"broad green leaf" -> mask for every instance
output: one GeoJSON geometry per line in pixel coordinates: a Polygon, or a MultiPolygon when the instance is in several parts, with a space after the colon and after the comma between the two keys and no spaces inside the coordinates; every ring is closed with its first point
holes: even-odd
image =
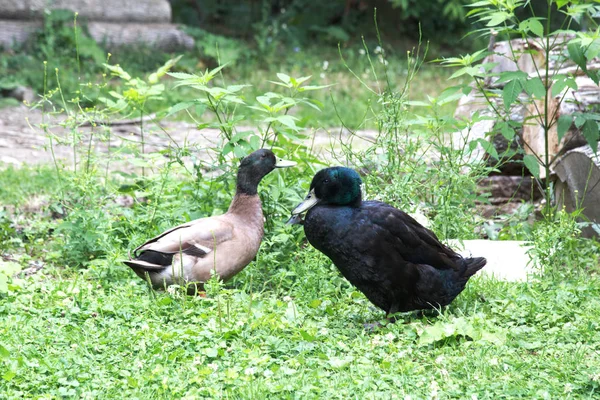
{"type": "Polygon", "coordinates": [[[240,85],[231,85],[227,87],[227,90],[231,93],[235,93],[245,88],[253,86],[249,84],[242,84],[240,85]]]}
{"type": "Polygon", "coordinates": [[[507,123],[503,121],[497,124],[497,127],[500,131],[503,137],[507,139],[508,141],[512,141],[514,139],[515,133],[514,129],[507,123]]]}
{"type": "Polygon", "coordinates": [[[178,112],[186,109],[198,103],[194,102],[181,102],[170,107],[166,115],[166,116],[170,116],[178,112]]]}
{"type": "Polygon", "coordinates": [[[289,79],[293,79],[294,85],[297,86],[301,85],[303,83],[311,78],[313,76],[304,76],[306,77],[301,77],[296,79],[292,78],[289,79]]]}
{"type": "Polygon", "coordinates": [[[258,150],[260,147],[261,141],[259,136],[255,135],[254,135],[252,136],[251,136],[249,141],[250,145],[252,148],[252,150],[258,150]]]}
{"type": "Polygon", "coordinates": [[[277,77],[284,83],[289,85],[291,82],[290,76],[287,75],[283,73],[276,73],[277,77]]]}
{"type": "Polygon", "coordinates": [[[231,138],[230,142],[236,143],[237,142],[248,137],[254,133],[255,132],[247,130],[245,131],[238,132],[231,138]]]}
{"type": "Polygon", "coordinates": [[[10,356],[10,352],[1,344],[0,345],[0,359],[6,359],[10,356]]]}
{"type": "Polygon", "coordinates": [[[497,160],[499,157],[497,151],[492,143],[487,140],[483,139],[478,139],[477,141],[486,152],[487,153],[493,158],[497,160]]]}
{"type": "Polygon", "coordinates": [[[295,125],[295,118],[289,115],[282,115],[274,118],[276,120],[285,126],[296,131],[300,129],[295,125]]]}
{"type": "Polygon", "coordinates": [[[581,128],[585,123],[588,120],[581,114],[576,114],[574,120],[575,125],[577,128],[581,128]]]}
{"type": "Polygon", "coordinates": [[[562,93],[562,92],[567,86],[567,77],[564,75],[557,75],[554,80],[554,83],[552,84],[551,93],[553,97],[555,97],[562,93]]]}
{"type": "Polygon", "coordinates": [[[510,14],[506,13],[508,12],[498,11],[500,12],[496,12],[492,13],[487,24],[488,27],[496,26],[501,24],[510,18],[510,14]]]}
{"type": "Polygon", "coordinates": [[[539,98],[543,98],[546,94],[546,90],[543,83],[539,77],[535,77],[530,79],[525,82],[525,89],[527,93],[535,97],[539,98]]]}
{"type": "Polygon", "coordinates": [[[587,73],[587,68],[586,63],[587,61],[583,50],[581,46],[578,42],[571,42],[567,45],[567,49],[570,57],[583,71],[587,73]]]}
{"type": "Polygon", "coordinates": [[[16,372],[12,371],[13,370],[9,370],[4,373],[2,377],[2,378],[7,381],[11,381],[16,375],[16,372]]]}
{"type": "Polygon", "coordinates": [[[225,144],[221,153],[224,156],[228,154],[233,151],[234,145],[231,143],[229,142],[225,144]]]}
{"type": "Polygon", "coordinates": [[[166,74],[168,75],[179,80],[198,80],[200,77],[197,75],[185,73],[177,72],[170,72],[166,74]]]}
{"type": "Polygon", "coordinates": [[[543,26],[539,21],[538,19],[530,19],[529,22],[529,30],[539,37],[543,37],[544,35],[544,30],[543,26]]]}
{"type": "Polygon", "coordinates": [[[540,166],[537,159],[534,155],[528,154],[527,154],[523,157],[523,161],[525,165],[535,178],[539,179],[540,175],[540,166]]]}
{"type": "Polygon", "coordinates": [[[506,110],[510,109],[510,107],[518,97],[522,90],[522,86],[520,80],[512,80],[507,83],[504,87],[503,92],[503,97],[504,105],[506,110]]]}
{"type": "Polygon", "coordinates": [[[256,99],[258,103],[268,108],[270,108],[271,104],[270,105],[271,99],[272,98],[266,95],[262,95],[264,96],[257,96],[256,99]]]}
{"type": "Polygon", "coordinates": [[[570,115],[561,115],[558,120],[557,123],[557,129],[558,141],[560,142],[566,133],[570,128],[573,122],[572,116],[570,115]]]}
{"type": "Polygon", "coordinates": [[[247,154],[243,147],[239,146],[234,146],[233,151],[234,155],[239,158],[245,157],[247,154]]]}
{"type": "Polygon", "coordinates": [[[598,141],[600,138],[598,124],[596,121],[589,119],[583,124],[582,133],[589,145],[595,153],[597,153],[598,147],[598,141]]]}
{"type": "Polygon", "coordinates": [[[127,81],[131,81],[131,76],[124,70],[118,65],[114,65],[104,64],[102,65],[107,68],[112,74],[113,75],[117,76],[127,81]]]}
{"type": "Polygon", "coordinates": [[[303,330],[300,330],[300,334],[303,339],[309,342],[312,342],[316,340],[317,338],[314,336],[303,330]]]}
{"type": "Polygon", "coordinates": [[[587,76],[597,85],[599,85],[600,83],[600,71],[596,70],[588,70],[587,72],[587,76]]]}
{"type": "Polygon", "coordinates": [[[505,71],[507,72],[502,72],[500,73],[497,81],[498,83],[516,80],[523,82],[528,78],[528,74],[522,71],[505,71]]]}
{"type": "Polygon", "coordinates": [[[473,77],[474,76],[480,76],[482,72],[479,67],[475,66],[470,66],[472,67],[464,67],[460,69],[453,74],[451,76],[449,79],[453,79],[466,74],[473,77]]]}
{"type": "Polygon", "coordinates": [[[332,86],[334,85],[330,84],[328,85],[309,85],[301,87],[298,88],[298,92],[310,91],[324,89],[332,86]]]}
{"type": "Polygon", "coordinates": [[[151,74],[148,78],[148,82],[154,84],[152,83],[157,83],[159,79],[167,73],[179,60],[182,56],[181,55],[173,59],[168,60],[166,63],[155,72],[151,74]]]}

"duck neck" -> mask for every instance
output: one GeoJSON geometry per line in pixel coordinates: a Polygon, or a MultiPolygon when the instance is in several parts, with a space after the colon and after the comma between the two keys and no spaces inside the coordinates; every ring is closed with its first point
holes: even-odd
{"type": "Polygon", "coordinates": [[[228,214],[234,214],[252,224],[262,227],[264,220],[260,198],[257,194],[253,195],[249,195],[238,191],[232,201],[228,210],[228,214]]]}
{"type": "Polygon", "coordinates": [[[259,176],[251,170],[245,169],[239,169],[237,177],[237,181],[236,194],[244,194],[249,196],[253,196],[257,195],[258,185],[262,178],[262,176],[259,176]]]}

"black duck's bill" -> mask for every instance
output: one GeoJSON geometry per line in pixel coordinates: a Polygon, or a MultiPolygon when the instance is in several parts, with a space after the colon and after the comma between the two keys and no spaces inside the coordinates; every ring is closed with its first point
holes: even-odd
{"type": "Polygon", "coordinates": [[[279,158],[277,158],[275,166],[275,168],[285,168],[295,166],[297,163],[293,161],[286,160],[279,158]]]}
{"type": "Polygon", "coordinates": [[[292,212],[293,215],[295,215],[303,213],[316,205],[320,200],[321,199],[317,198],[313,188],[308,194],[305,198],[303,202],[298,205],[292,212]]]}
{"type": "Polygon", "coordinates": [[[286,225],[291,225],[298,224],[302,225],[303,223],[304,222],[301,214],[296,214],[298,215],[292,215],[288,221],[287,220],[286,225]]]}

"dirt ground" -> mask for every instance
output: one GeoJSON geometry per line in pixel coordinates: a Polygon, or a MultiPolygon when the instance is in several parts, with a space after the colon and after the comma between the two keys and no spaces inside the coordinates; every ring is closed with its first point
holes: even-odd
{"type": "MultiPolygon", "coordinates": [[[[53,163],[53,156],[68,166],[73,166],[73,152],[71,146],[73,132],[64,125],[65,115],[54,116],[42,113],[39,109],[32,110],[24,106],[0,108],[0,164],[19,166],[27,164],[53,163]],[[47,132],[43,128],[44,124],[48,124],[47,132]],[[49,147],[51,139],[53,146],[49,147]]],[[[148,153],[174,146],[181,146],[186,143],[193,144],[202,151],[206,150],[203,156],[210,157],[210,152],[206,151],[209,147],[217,145],[219,141],[219,132],[215,129],[204,129],[198,130],[194,124],[178,121],[161,121],[157,123],[147,120],[144,126],[145,151],[148,153]]],[[[111,153],[112,159],[120,157],[116,152],[126,144],[138,147],[141,140],[141,130],[138,120],[112,120],[108,125],[111,131],[110,140],[98,140],[102,135],[102,126],[93,127],[88,124],[77,128],[76,133],[85,144],[92,142],[90,149],[98,155],[111,153]]],[[[347,140],[351,134],[338,130],[329,131],[321,130],[310,132],[307,144],[314,146],[315,150],[325,156],[332,143],[339,142],[340,135],[347,140]]],[[[375,138],[376,131],[362,131],[361,135],[371,140],[375,138]]],[[[366,145],[366,141],[355,138],[355,144],[366,145]]],[[[240,130],[251,130],[251,126],[240,130]]],[[[123,159],[128,156],[123,154],[123,159]]]]}

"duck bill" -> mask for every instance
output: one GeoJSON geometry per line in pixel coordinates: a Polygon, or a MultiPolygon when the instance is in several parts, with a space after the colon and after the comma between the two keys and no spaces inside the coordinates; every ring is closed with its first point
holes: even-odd
{"type": "Polygon", "coordinates": [[[295,214],[297,215],[292,215],[288,221],[287,220],[286,225],[291,225],[298,224],[303,225],[303,221],[302,216],[301,214],[295,214]]]}
{"type": "Polygon", "coordinates": [[[297,163],[293,161],[286,160],[279,158],[276,161],[275,168],[285,168],[295,166],[297,163]]]}
{"type": "Polygon", "coordinates": [[[320,199],[316,197],[314,190],[315,189],[312,189],[305,198],[303,202],[298,205],[292,212],[292,215],[297,215],[303,213],[316,205],[320,200],[320,199]]]}

